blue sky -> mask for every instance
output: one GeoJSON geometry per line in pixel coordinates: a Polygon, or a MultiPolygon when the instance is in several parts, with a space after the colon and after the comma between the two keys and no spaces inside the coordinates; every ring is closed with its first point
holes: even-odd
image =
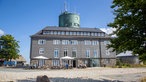
{"type": "Polygon", "coordinates": [[[95,28],[107,28],[107,24],[113,21],[114,19],[114,17],[112,13],[113,10],[109,7],[112,5],[112,0],[0,0],[0,35],[5,34],[10,34],[14,36],[17,41],[20,41],[19,46],[20,44],[20,54],[22,54],[25,58],[28,62],[29,61],[30,49],[30,35],[32,35],[47,26],[58,26],[58,17],[61,12],[61,10],[64,10],[64,2],[67,2],[67,5],[68,11],[75,12],[77,12],[80,16],[80,23],[81,27],[95,28]]]}

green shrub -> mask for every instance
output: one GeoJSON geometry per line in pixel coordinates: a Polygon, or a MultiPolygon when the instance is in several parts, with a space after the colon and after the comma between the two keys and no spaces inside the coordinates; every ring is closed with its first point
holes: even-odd
{"type": "Polygon", "coordinates": [[[121,62],[118,58],[116,61],[116,67],[120,68],[124,68],[131,67],[131,65],[130,64],[121,62]]]}

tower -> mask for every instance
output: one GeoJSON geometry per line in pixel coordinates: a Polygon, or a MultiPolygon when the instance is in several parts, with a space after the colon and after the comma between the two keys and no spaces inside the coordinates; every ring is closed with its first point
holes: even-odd
{"type": "Polygon", "coordinates": [[[69,12],[67,11],[66,4],[64,5],[65,9],[64,7],[64,12],[59,15],[59,27],[64,27],[75,28],[79,28],[80,26],[80,16],[78,14],[69,12]]]}

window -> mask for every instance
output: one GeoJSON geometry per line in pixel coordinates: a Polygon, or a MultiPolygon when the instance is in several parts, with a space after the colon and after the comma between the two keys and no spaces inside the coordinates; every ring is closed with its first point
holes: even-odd
{"type": "Polygon", "coordinates": [[[56,49],[54,51],[54,58],[58,58],[59,56],[59,51],[60,50],[56,49]]]}
{"type": "Polygon", "coordinates": [[[53,60],[52,63],[53,66],[60,66],[59,60],[53,60]]]}
{"type": "Polygon", "coordinates": [[[86,58],[89,58],[90,56],[90,50],[88,48],[86,51],[86,58]]]}
{"type": "Polygon", "coordinates": [[[49,34],[49,31],[43,31],[43,34],[49,34]]]}
{"type": "Polygon", "coordinates": [[[60,35],[61,34],[59,30],[57,34],[60,35]]]}
{"type": "Polygon", "coordinates": [[[98,33],[95,33],[95,36],[98,36],[98,33]]]}
{"type": "Polygon", "coordinates": [[[99,32],[98,35],[99,36],[101,36],[99,32]]]}
{"type": "Polygon", "coordinates": [[[77,51],[74,47],[72,51],[72,57],[76,57],[77,53],[77,51]]]}
{"type": "Polygon", "coordinates": [[[90,32],[87,32],[87,35],[90,36],[90,32]]]}
{"type": "Polygon", "coordinates": [[[44,48],[40,48],[39,50],[39,54],[44,54],[44,48]]]}
{"type": "Polygon", "coordinates": [[[92,41],[92,45],[98,45],[99,42],[97,41],[92,41]]]}
{"type": "Polygon", "coordinates": [[[92,41],[92,45],[97,45],[97,42],[96,41],[92,41]]]}
{"type": "Polygon", "coordinates": [[[69,32],[66,32],[66,35],[69,35],[69,32]]]}
{"type": "Polygon", "coordinates": [[[83,35],[83,32],[81,32],[81,35],[83,35]]]}
{"type": "Polygon", "coordinates": [[[53,35],[53,31],[50,31],[50,34],[53,35]]]}
{"type": "Polygon", "coordinates": [[[80,32],[77,32],[77,35],[80,35],[80,32]]]}
{"type": "Polygon", "coordinates": [[[57,31],[54,31],[54,35],[57,35],[57,31]]]}
{"type": "Polygon", "coordinates": [[[94,57],[95,58],[97,58],[98,57],[97,50],[95,50],[93,51],[94,57]]]}
{"type": "Polygon", "coordinates": [[[38,44],[40,44],[41,45],[46,43],[46,40],[42,39],[40,39],[39,41],[38,39],[38,44]]]}
{"type": "Polygon", "coordinates": [[[70,35],[73,35],[72,31],[71,33],[70,31],[70,35]]]}
{"type": "Polygon", "coordinates": [[[101,36],[104,36],[104,33],[101,33],[101,36]]]}
{"type": "Polygon", "coordinates": [[[65,32],[63,31],[62,30],[61,35],[65,35],[65,32]]]}
{"type": "Polygon", "coordinates": [[[69,42],[73,45],[77,45],[78,43],[78,41],[76,40],[72,40],[69,42]]]}
{"type": "Polygon", "coordinates": [[[85,41],[85,45],[91,45],[91,41],[89,40],[85,40],[84,43],[85,41]]]}
{"type": "Polygon", "coordinates": [[[60,44],[60,40],[53,40],[53,44],[60,44]]]}
{"type": "Polygon", "coordinates": [[[94,36],[94,33],[91,33],[91,36],[94,36]]]}
{"type": "Polygon", "coordinates": [[[110,41],[104,41],[104,45],[106,45],[110,44],[110,41]]]}
{"type": "Polygon", "coordinates": [[[67,49],[65,47],[64,52],[64,56],[67,56],[67,49]]]}
{"type": "Polygon", "coordinates": [[[62,44],[64,45],[68,45],[69,44],[69,40],[62,40],[62,44]]]}
{"type": "Polygon", "coordinates": [[[74,32],[73,31],[73,35],[76,35],[78,33],[74,32]]]}
{"type": "Polygon", "coordinates": [[[86,36],[87,34],[87,32],[83,32],[84,34],[82,35],[86,36]]]}
{"type": "Polygon", "coordinates": [[[108,50],[110,49],[106,50],[106,55],[110,55],[110,50],[108,50]]]}

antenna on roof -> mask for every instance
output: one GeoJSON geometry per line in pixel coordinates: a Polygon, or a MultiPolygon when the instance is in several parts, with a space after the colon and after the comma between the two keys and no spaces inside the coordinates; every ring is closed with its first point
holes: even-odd
{"type": "Polygon", "coordinates": [[[76,13],[76,8],[74,6],[74,11],[72,12],[76,13]]]}
{"type": "Polygon", "coordinates": [[[67,2],[65,0],[64,5],[64,11],[67,11],[67,2]]]}

